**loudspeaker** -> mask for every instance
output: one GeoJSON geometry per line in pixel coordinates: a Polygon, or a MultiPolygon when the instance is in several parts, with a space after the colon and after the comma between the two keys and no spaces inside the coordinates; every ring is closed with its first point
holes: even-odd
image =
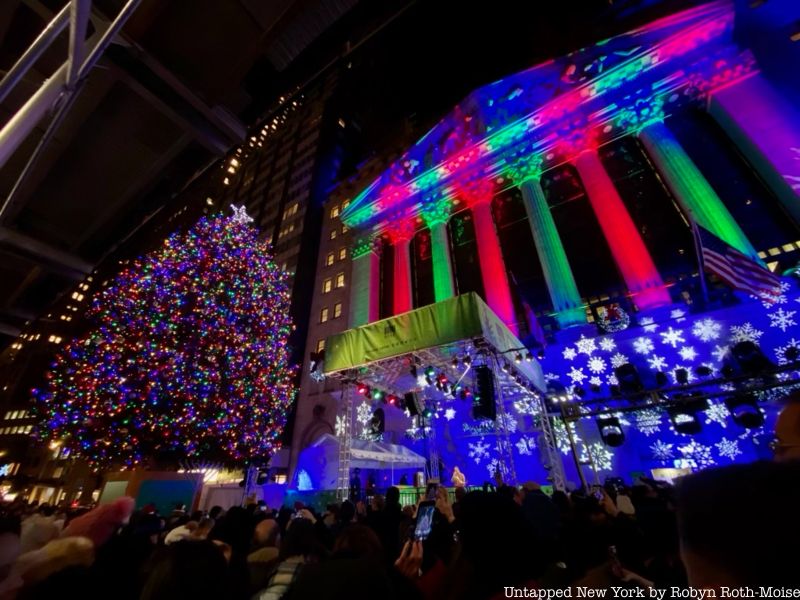
{"type": "Polygon", "coordinates": [[[494,420],[496,417],[496,408],[494,390],[494,380],[492,372],[486,365],[475,366],[476,380],[476,391],[473,397],[473,402],[472,413],[474,419],[487,419],[494,420]]]}
{"type": "Polygon", "coordinates": [[[410,416],[415,416],[421,413],[422,408],[415,392],[409,392],[404,395],[404,403],[409,412],[410,416]]]}

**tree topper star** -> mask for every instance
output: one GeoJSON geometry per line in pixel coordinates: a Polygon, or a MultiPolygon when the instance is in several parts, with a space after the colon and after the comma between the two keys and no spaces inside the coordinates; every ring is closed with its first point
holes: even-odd
{"type": "Polygon", "coordinates": [[[253,222],[254,219],[247,214],[245,205],[237,206],[232,204],[231,208],[234,214],[233,213],[232,221],[237,224],[247,224],[253,222]]]}

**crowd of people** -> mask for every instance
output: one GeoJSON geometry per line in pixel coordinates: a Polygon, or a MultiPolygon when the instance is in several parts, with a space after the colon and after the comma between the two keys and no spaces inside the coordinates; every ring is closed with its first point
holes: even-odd
{"type": "Polygon", "coordinates": [[[122,498],[86,512],[68,512],[18,501],[3,506],[0,518],[0,600],[67,597],[160,600],[199,599],[396,598],[511,598],[521,590],[627,587],[666,588],[760,586],[796,588],[800,576],[794,566],[800,529],[800,405],[792,404],[780,416],[774,448],[777,460],[708,470],[681,479],[676,487],[642,477],[628,487],[613,479],[605,485],[547,494],[535,483],[493,486],[471,491],[458,486],[453,497],[443,486],[436,489],[430,532],[424,539],[417,539],[417,506],[401,506],[398,487],[364,501],[336,503],[319,512],[299,503],[273,510],[260,503],[188,514],[180,507],[168,515],[159,515],[152,505],[134,511],[134,499],[122,498]]]}

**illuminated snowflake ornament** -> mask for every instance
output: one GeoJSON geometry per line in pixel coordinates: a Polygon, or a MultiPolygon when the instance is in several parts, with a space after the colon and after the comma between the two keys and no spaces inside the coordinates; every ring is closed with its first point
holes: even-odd
{"type": "Polygon", "coordinates": [[[254,219],[247,214],[245,206],[237,206],[232,204],[231,207],[233,211],[233,215],[230,220],[231,223],[238,224],[247,224],[252,223],[254,219]]]}
{"type": "Polygon", "coordinates": [[[719,456],[723,458],[727,458],[732,461],[734,461],[736,457],[742,454],[742,453],[738,445],[738,440],[729,440],[724,437],[720,441],[715,444],[718,451],[719,456]]]}
{"type": "Polygon", "coordinates": [[[335,434],[340,437],[344,436],[346,424],[345,423],[345,419],[344,415],[337,415],[335,422],[335,434]]]}
{"type": "Polygon", "coordinates": [[[455,418],[456,412],[453,408],[449,408],[444,411],[444,415],[445,419],[449,421],[455,418]]]}
{"type": "Polygon", "coordinates": [[[674,458],[674,444],[665,443],[661,440],[656,440],[650,447],[653,458],[660,461],[668,461],[674,458]]]}
{"type": "Polygon", "coordinates": [[[358,406],[356,415],[357,421],[363,425],[365,425],[371,420],[373,413],[372,407],[365,401],[358,406]]]}
{"type": "Polygon", "coordinates": [[[484,442],[484,438],[480,438],[476,443],[468,443],[468,454],[469,458],[473,459],[475,463],[479,465],[483,460],[488,458],[490,446],[484,442]]]}
{"type": "Polygon", "coordinates": [[[710,318],[705,318],[695,322],[692,328],[692,334],[703,342],[709,342],[718,339],[721,335],[722,325],[710,318]]]}

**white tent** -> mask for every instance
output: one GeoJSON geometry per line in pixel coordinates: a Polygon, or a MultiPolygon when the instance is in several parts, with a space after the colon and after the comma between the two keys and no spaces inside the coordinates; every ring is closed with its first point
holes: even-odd
{"type": "MultiPolygon", "coordinates": [[[[302,491],[334,490],[337,486],[340,439],[330,434],[324,434],[301,452],[295,474],[295,487],[302,491]]],[[[424,470],[427,460],[406,447],[386,442],[377,442],[354,439],[351,443],[351,469],[358,468],[365,470],[424,470]]]]}

